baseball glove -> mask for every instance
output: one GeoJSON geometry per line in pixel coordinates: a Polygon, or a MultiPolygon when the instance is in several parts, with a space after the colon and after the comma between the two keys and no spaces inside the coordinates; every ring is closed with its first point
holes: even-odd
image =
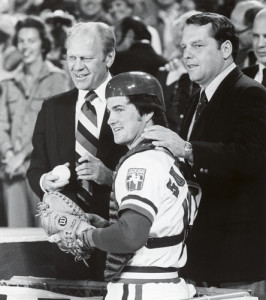
{"type": "Polygon", "coordinates": [[[90,228],[95,228],[90,223],[89,219],[82,209],[68,197],[58,192],[49,192],[44,195],[43,201],[38,204],[37,216],[40,216],[42,226],[49,237],[48,240],[53,243],[57,243],[60,249],[65,252],[74,255],[76,261],[83,260],[87,266],[86,258],[87,259],[92,255],[93,248],[89,247],[85,249],[79,246],[79,240],[77,240],[77,232],[82,222],[82,230],[86,230],[90,228]]]}

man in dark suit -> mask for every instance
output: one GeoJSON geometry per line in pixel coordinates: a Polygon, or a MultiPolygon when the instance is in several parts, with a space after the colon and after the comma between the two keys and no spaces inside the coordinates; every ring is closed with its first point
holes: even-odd
{"type": "Polygon", "coordinates": [[[146,72],[154,76],[158,73],[158,68],[166,64],[167,60],[163,57],[157,54],[151,45],[151,35],[147,27],[141,20],[136,17],[126,17],[120,21],[115,30],[117,39],[117,52],[114,63],[111,68],[111,74],[116,75],[124,72],[133,71],[141,71],[146,72]]]}
{"type": "Polygon", "coordinates": [[[238,1],[233,10],[232,11],[230,18],[236,29],[239,36],[239,51],[236,59],[236,63],[241,69],[248,66],[252,65],[256,62],[256,58],[253,51],[252,46],[252,28],[255,16],[261,9],[265,8],[264,4],[257,0],[247,0],[245,1],[238,1]]]}
{"type": "MultiPolygon", "coordinates": [[[[115,55],[115,38],[112,29],[103,23],[93,22],[89,23],[78,23],[70,31],[67,38],[67,60],[70,73],[76,88],[63,94],[57,95],[45,101],[38,116],[33,137],[33,149],[30,166],[27,173],[30,185],[36,194],[42,197],[44,191],[60,191],[75,201],[87,212],[94,213],[108,219],[109,207],[109,199],[112,181],[112,173],[119,159],[125,153],[126,148],[116,145],[113,140],[113,135],[107,123],[105,91],[107,83],[111,77],[108,71],[113,62],[115,55]],[[55,166],[66,163],[72,173],[69,181],[57,181],[58,177],[50,173],[55,166]],[[97,119],[95,126],[88,121],[82,112],[84,107],[86,111],[93,111],[86,101],[88,91],[94,91],[94,99],[90,103],[94,108],[97,119]],[[88,124],[83,127],[83,137],[78,149],[76,138],[79,134],[79,124],[82,120],[88,124]],[[90,184],[91,190],[82,189],[81,185],[84,181],[90,184]],[[96,152],[92,154],[90,145],[93,141],[96,152]]],[[[104,255],[95,256],[89,262],[94,280],[102,279],[105,262],[104,255]]]]}
{"type": "Polygon", "coordinates": [[[188,237],[188,261],[182,275],[194,281],[198,284],[203,282],[209,286],[214,285],[220,287],[244,287],[254,289],[256,295],[265,295],[266,263],[265,189],[266,131],[266,110],[265,105],[266,91],[261,85],[244,75],[234,63],[238,48],[238,38],[234,26],[226,17],[217,14],[201,13],[187,19],[183,34],[181,45],[183,49],[183,59],[191,80],[199,84],[201,88],[201,99],[199,103],[199,96],[194,99],[183,125],[180,136],[168,129],[161,127],[155,127],[147,129],[143,137],[154,140],[154,145],[168,147],[174,155],[184,158],[190,164],[198,182],[202,188],[202,198],[197,218],[188,237]]]}
{"type": "Polygon", "coordinates": [[[265,40],[266,32],[266,9],[263,9],[256,15],[253,26],[252,30],[253,36],[253,48],[258,64],[254,65],[248,67],[243,69],[243,73],[257,81],[266,87],[266,38],[265,40]]]}

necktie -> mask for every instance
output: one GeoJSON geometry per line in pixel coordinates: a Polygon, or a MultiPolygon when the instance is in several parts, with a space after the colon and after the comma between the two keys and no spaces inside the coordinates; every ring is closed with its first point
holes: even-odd
{"type": "Polygon", "coordinates": [[[262,84],[265,88],[266,86],[266,68],[264,68],[263,71],[263,77],[262,84]]]}
{"type": "MultiPolygon", "coordinates": [[[[76,137],[75,152],[76,150],[76,165],[78,165],[78,159],[84,155],[88,152],[94,156],[97,154],[98,139],[97,120],[97,116],[95,108],[93,104],[91,103],[97,96],[94,91],[90,91],[85,97],[85,102],[81,108],[81,110],[77,126],[76,137]]],[[[88,204],[88,200],[93,194],[91,181],[84,180],[80,180],[80,189],[77,196],[83,201],[88,204]]]]}
{"type": "Polygon", "coordinates": [[[200,97],[198,105],[197,105],[195,117],[194,124],[197,122],[201,115],[203,111],[206,107],[208,103],[207,97],[206,96],[205,91],[202,91],[200,97]]]}

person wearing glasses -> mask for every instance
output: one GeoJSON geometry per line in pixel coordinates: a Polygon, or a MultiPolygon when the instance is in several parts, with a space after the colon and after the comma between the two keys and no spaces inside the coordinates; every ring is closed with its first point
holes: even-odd
{"type": "Polygon", "coordinates": [[[242,69],[249,66],[254,64],[256,62],[256,58],[252,49],[252,28],[255,17],[258,12],[265,7],[260,1],[254,0],[248,0],[246,1],[242,1],[237,3],[231,14],[230,18],[236,29],[237,33],[239,36],[239,52],[236,60],[236,64],[242,69]]]}

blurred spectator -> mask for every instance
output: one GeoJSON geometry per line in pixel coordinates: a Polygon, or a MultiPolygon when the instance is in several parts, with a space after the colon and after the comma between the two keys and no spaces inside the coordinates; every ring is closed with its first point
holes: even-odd
{"type": "Polygon", "coordinates": [[[9,1],[7,0],[0,0],[0,15],[4,13],[8,13],[9,11],[9,1]]]}
{"type": "Polygon", "coordinates": [[[143,20],[152,15],[154,15],[157,10],[156,5],[154,2],[154,0],[132,0],[130,1],[134,3],[134,9],[133,14],[139,17],[143,20]]]}
{"type": "Polygon", "coordinates": [[[175,54],[173,52],[173,48],[172,43],[173,45],[172,30],[174,21],[182,14],[190,10],[195,9],[194,1],[179,1],[180,3],[176,0],[155,0],[157,7],[157,14],[149,17],[147,19],[145,22],[150,25],[155,27],[159,34],[161,40],[163,51],[163,56],[169,60],[172,59],[175,54]]]}
{"type": "Polygon", "coordinates": [[[78,21],[87,22],[93,21],[94,22],[102,22],[111,25],[112,21],[111,19],[104,10],[102,4],[102,0],[77,0],[76,5],[77,10],[76,17],[78,21]]]}
{"type": "Polygon", "coordinates": [[[41,9],[41,5],[43,2],[43,0],[10,0],[9,3],[9,12],[14,14],[25,15],[33,14],[37,15],[40,13],[41,9]]]}
{"type": "Polygon", "coordinates": [[[16,19],[11,16],[7,14],[0,14],[0,80],[8,78],[13,75],[11,71],[6,68],[6,61],[10,53],[14,51],[14,47],[12,45],[12,39],[14,32],[15,20],[16,19]]]}
{"type": "Polygon", "coordinates": [[[264,8],[264,5],[260,1],[254,0],[248,0],[246,1],[242,1],[237,3],[231,14],[230,18],[236,28],[237,32],[239,36],[239,51],[236,63],[241,69],[248,66],[253,65],[256,61],[254,53],[252,49],[252,28],[255,16],[260,10],[264,8]]]}
{"type": "MultiPolygon", "coordinates": [[[[118,25],[119,21],[126,17],[133,16],[133,14],[136,3],[131,0],[103,0],[103,5],[104,9],[108,12],[112,19],[114,27],[118,25]]],[[[159,35],[157,31],[154,27],[150,26],[147,26],[148,29],[151,35],[151,44],[154,49],[158,54],[162,54],[162,50],[161,43],[159,35]]]]}
{"type": "Polygon", "coordinates": [[[175,48],[175,58],[174,67],[169,70],[166,68],[160,68],[158,72],[157,77],[162,86],[164,94],[165,100],[166,110],[166,114],[169,124],[169,128],[178,133],[179,133],[185,116],[189,108],[193,98],[194,93],[199,89],[199,85],[191,81],[183,64],[182,57],[182,51],[180,45],[182,34],[185,24],[187,18],[195,14],[200,12],[193,10],[183,14],[174,22],[172,30],[172,34],[174,43],[173,45],[175,48]]]}
{"type": "Polygon", "coordinates": [[[181,15],[185,13],[190,11],[195,10],[196,6],[195,1],[193,0],[180,0],[178,1],[180,8],[179,10],[181,15]]]}
{"type": "MultiPolygon", "coordinates": [[[[217,13],[221,14],[229,18],[230,18],[231,13],[234,8],[236,4],[236,0],[225,0],[217,2],[219,3],[219,7],[218,8],[217,13]]],[[[200,8],[197,9],[201,10],[200,8]]]]}
{"type": "Polygon", "coordinates": [[[64,69],[65,55],[65,45],[67,33],[67,29],[71,27],[75,22],[75,20],[73,16],[61,10],[57,10],[55,11],[46,13],[43,18],[48,27],[49,32],[52,39],[52,46],[51,51],[47,54],[47,58],[55,65],[63,69],[64,69]]]}
{"type": "Polygon", "coordinates": [[[37,115],[45,98],[68,89],[66,76],[63,71],[53,65],[52,63],[45,60],[51,46],[50,41],[47,37],[44,24],[37,18],[30,17],[18,22],[15,29],[14,44],[20,52],[22,57],[22,63],[20,67],[12,78],[4,80],[0,83],[1,90],[0,101],[0,150],[4,171],[3,188],[6,210],[8,226],[14,227],[34,226],[37,198],[31,190],[25,177],[32,149],[31,141],[34,127],[37,115]]]}
{"type": "Polygon", "coordinates": [[[126,17],[119,22],[115,29],[117,44],[116,48],[117,52],[114,63],[110,69],[111,73],[114,75],[125,72],[132,71],[141,71],[149,73],[155,76],[157,72],[159,67],[167,63],[167,60],[162,57],[155,52],[150,43],[151,39],[151,35],[146,26],[139,18],[135,17],[126,17]]]}
{"type": "Polygon", "coordinates": [[[62,10],[69,13],[74,15],[75,14],[76,6],[76,1],[74,0],[43,0],[43,2],[41,6],[41,10],[42,12],[46,10],[51,11],[62,10]]]}
{"type": "Polygon", "coordinates": [[[52,44],[51,51],[47,55],[47,59],[59,68],[63,69],[68,76],[70,89],[74,87],[74,84],[71,78],[65,57],[66,53],[65,46],[68,28],[75,24],[76,21],[73,15],[70,14],[61,10],[57,10],[53,12],[48,12],[43,15],[43,19],[48,26],[48,30],[50,34],[52,40],[52,44]]]}
{"type": "MultiPolygon", "coordinates": [[[[12,17],[6,14],[0,14],[0,81],[5,78],[12,76],[12,74],[11,73],[6,71],[4,65],[5,58],[6,54],[10,51],[11,45],[10,47],[10,42],[14,32],[14,26],[12,17]]],[[[3,171],[1,167],[1,162],[0,165],[0,226],[5,226],[6,224],[3,205],[4,205],[3,191],[2,182],[3,171]]],[[[2,91],[0,88],[0,93],[1,95],[2,91]]],[[[0,162],[1,160],[1,152],[0,154],[0,162]]]]}
{"type": "Polygon", "coordinates": [[[266,8],[265,8],[258,13],[255,18],[252,31],[253,33],[253,48],[258,64],[254,65],[248,67],[243,69],[243,73],[254,79],[266,87],[266,8]]]}
{"type": "MultiPolygon", "coordinates": [[[[196,9],[201,11],[204,12],[217,12],[219,8],[219,5],[221,2],[225,2],[222,0],[195,0],[196,5],[196,9]]],[[[234,0],[228,0],[232,2],[234,0]]]]}

